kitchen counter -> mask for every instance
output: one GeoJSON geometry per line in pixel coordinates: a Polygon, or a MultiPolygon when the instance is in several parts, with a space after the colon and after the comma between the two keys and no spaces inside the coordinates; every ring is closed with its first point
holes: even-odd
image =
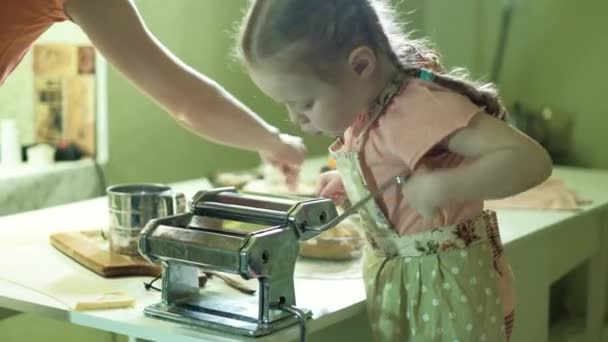
{"type": "MultiPolygon", "coordinates": [[[[50,233],[61,231],[75,231],[105,227],[108,223],[106,197],[0,218],[0,259],[2,263],[0,270],[0,307],[23,312],[31,312],[77,324],[148,340],[177,342],[196,341],[246,341],[245,337],[220,335],[213,331],[189,328],[182,325],[143,316],[143,307],[160,302],[159,292],[145,290],[142,282],[151,280],[150,276],[111,279],[103,278],[88,270],[53,248],[48,242],[50,233]],[[78,299],[95,297],[111,291],[123,291],[136,299],[136,307],[130,309],[78,312],[71,309],[78,299]]],[[[347,318],[363,312],[364,289],[358,271],[353,269],[358,263],[331,263],[334,271],[343,272],[347,276],[339,278],[315,268],[309,260],[299,264],[296,270],[295,286],[298,305],[312,311],[315,318],[308,323],[308,331],[312,333],[347,318]]],[[[173,187],[190,197],[198,190],[209,187],[205,180],[197,180],[178,184],[173,187]]],[[[284,341],[297,338],[299,330],[294,327],[257,340],[262,341],[284,341]]],[[[242,295],[213,279],[206,289],[236,296],[242,295]]]]}

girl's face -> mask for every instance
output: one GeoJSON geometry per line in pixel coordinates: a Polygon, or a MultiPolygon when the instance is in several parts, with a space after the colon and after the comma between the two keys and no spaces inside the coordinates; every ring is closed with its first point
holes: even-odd
{"type": "Polygon", "coordinates": [[[347,67],[338,71],[341,76],[339,81],[326,82],[317,77],[312,73],[290,71],[286,72],[269,65],[250,68],[251,76],[255,84],[267,95],[279,103],[285,104],[288,109],[291,120],[295,123],[304,131],[311,134],[321,134],[333,137],[341,136],[359,114],[368,109],[369,104],[373,97],[373,92],[371,84],[347,67]]]}

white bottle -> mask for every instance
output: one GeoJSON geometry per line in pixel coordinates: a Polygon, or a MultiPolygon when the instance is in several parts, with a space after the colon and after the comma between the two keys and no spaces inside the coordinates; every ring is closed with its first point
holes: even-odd
{"type": "Polygon", "coordinates": [[[14,119],[5,119],[0,122],[0,165],[5,166],[16,165],[22,162],[21,150],[19,137],[16,120],[14,119]]]}

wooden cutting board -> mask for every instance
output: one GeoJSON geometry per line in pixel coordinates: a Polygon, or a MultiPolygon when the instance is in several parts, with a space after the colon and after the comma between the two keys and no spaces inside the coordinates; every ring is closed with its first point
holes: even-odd
{"type": "Polygon", "coordinates": [[[114,253],[109,250],[109,242],[102,237],[101,230],[95,230],[93,231],[83,231],[77,232],[55,233],[50,236],[50,241],[53,246],[63,253],[76,261],[85,267],[104,277],[137,276],[158,276],[161,272],[161,267],[151,263],[139,256],[131,256],[114,253]]]}

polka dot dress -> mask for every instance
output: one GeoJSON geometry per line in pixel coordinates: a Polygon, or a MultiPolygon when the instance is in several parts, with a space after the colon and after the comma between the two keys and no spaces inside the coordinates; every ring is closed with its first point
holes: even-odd
{"type": "Polygon", "coordinates": [[[377,256],[370,250],[366,251],[364,266],[364,277],[367,295],[367,307],[375,341],[507,341],[504,329],[503,309],[496,285],[496,281],[489,275],[496,273],[490,261],[480,265],[470,258],[491,258],[490,252],[481,248],[482,244],[477,244],[468,248],[466,256],[457,251],[414,257],[405,262],[403,257],[388,258],[377,256]]]}

